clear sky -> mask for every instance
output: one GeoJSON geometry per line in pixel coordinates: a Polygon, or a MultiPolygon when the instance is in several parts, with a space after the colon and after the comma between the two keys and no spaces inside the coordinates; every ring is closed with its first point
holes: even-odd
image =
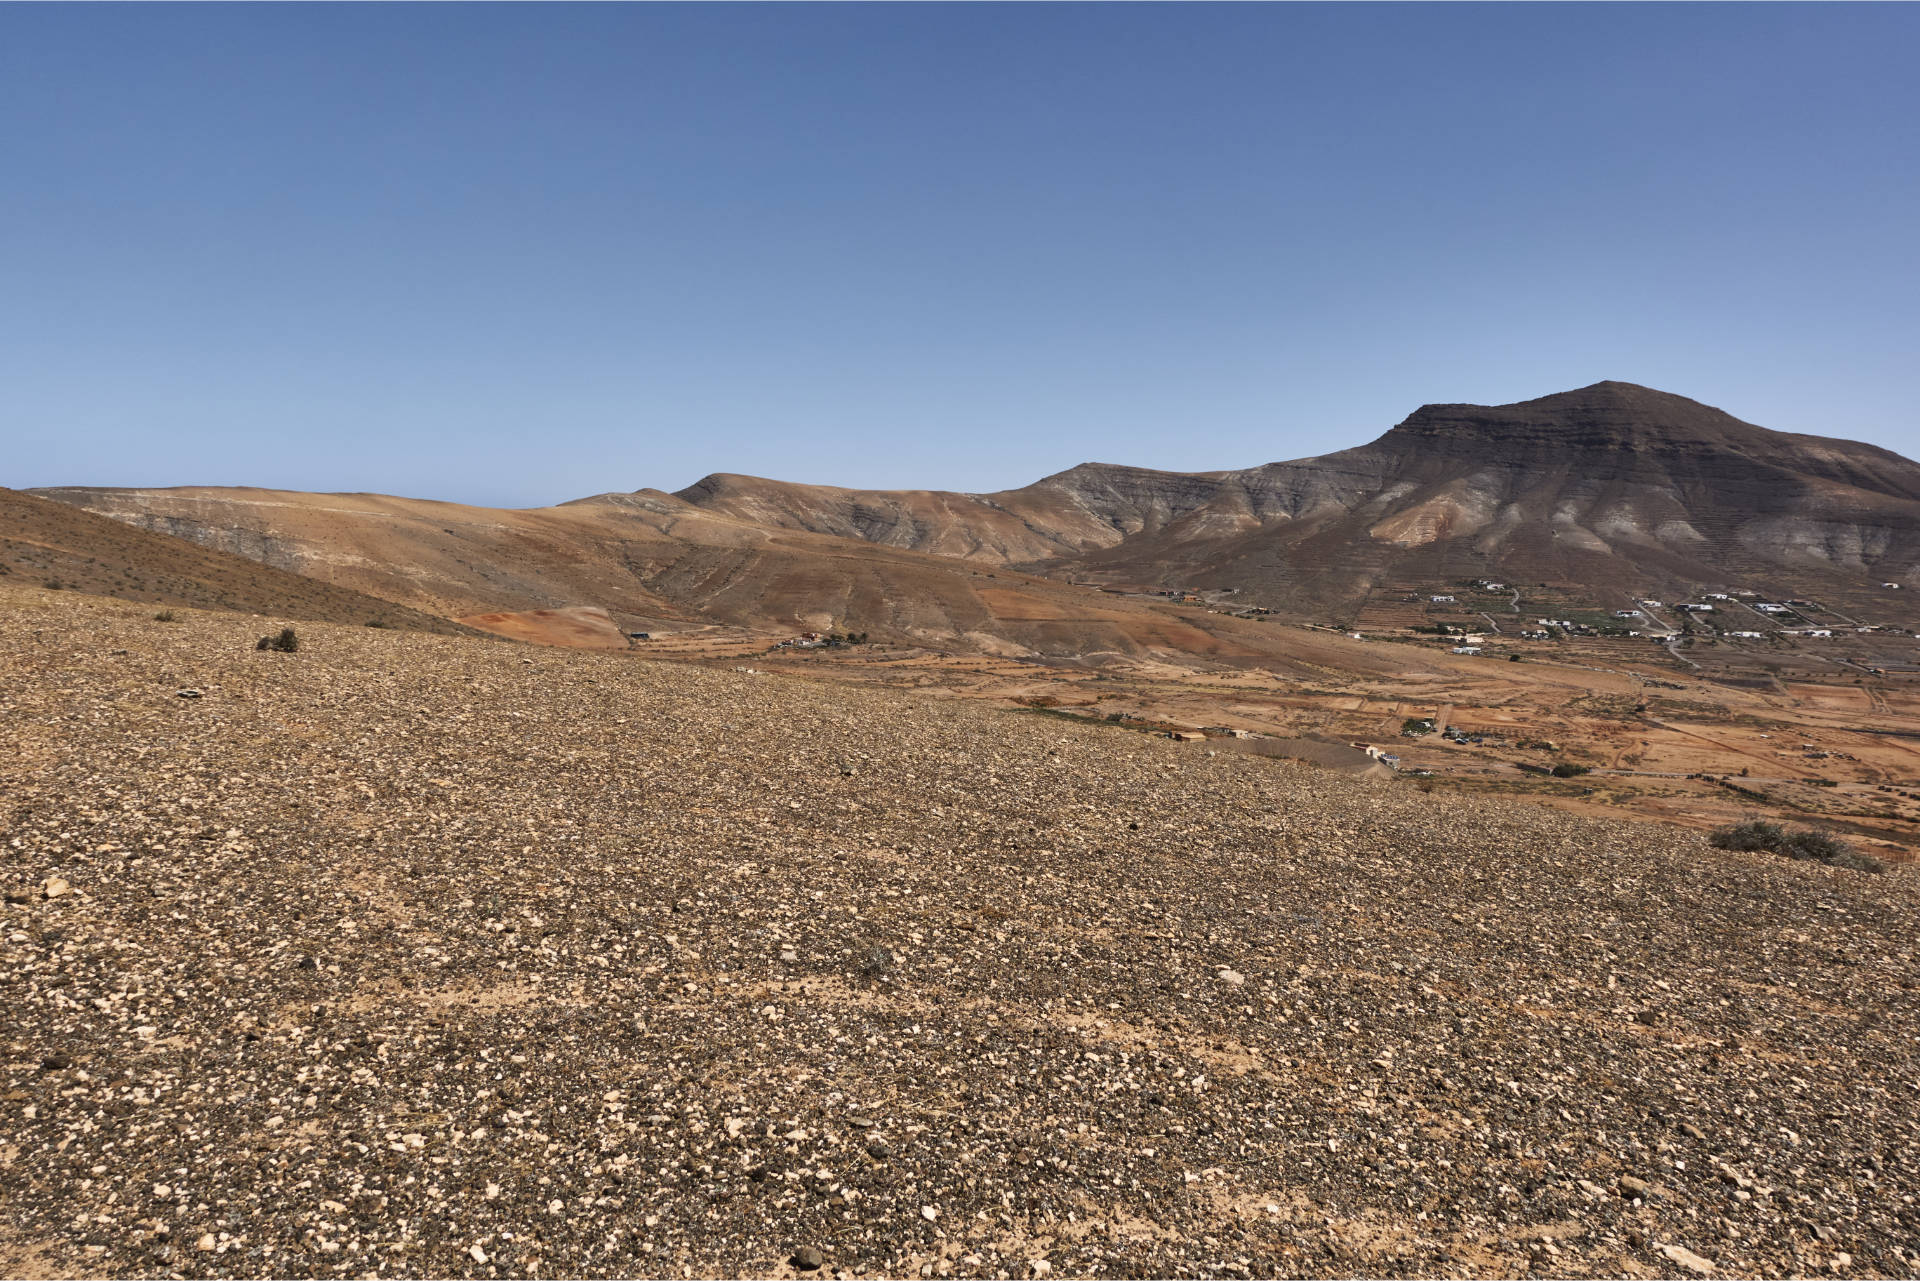
{"type": "Polygon", "coordinates": [[[1774,5],[156,6],[8,4],[0,20],[0,484],[252,484],[531,505],[640,486],[678,488],[715,469],[859,486],[1001,489],[1089,459],[1198,471],[1322,453],[1371,439],[1426,401],[1508,402],[1613,378],[1679,391],[1771,428],[1855,437],[1920,455],[1914,383],[1920,368],[1920,5],[1774,5]]]}

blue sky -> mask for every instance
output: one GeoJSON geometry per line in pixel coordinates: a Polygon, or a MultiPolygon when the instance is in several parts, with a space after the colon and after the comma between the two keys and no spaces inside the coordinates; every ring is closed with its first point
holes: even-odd
{"type": "Polygon", "coordinates": [[[5,485],[242,483],[528,505],[650,485],[676,489],[715,469],[862,486],[986,489],[1015,486],[1089,458],[1195,471],[1322,453],[1371,439],[1426,401],[1509,402],[1614,377],[1691,395],[1768,427],[1860,438],[1918,455],[1920,151],[1920,5],[1735,5],[59,6],[0,6],[0,431],[5,485]]]}

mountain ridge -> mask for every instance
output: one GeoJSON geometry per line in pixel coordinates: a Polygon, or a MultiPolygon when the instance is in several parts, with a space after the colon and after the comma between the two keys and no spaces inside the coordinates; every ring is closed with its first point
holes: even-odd
{"type": "Polygon", "coordinates": [[[1337,622],[1376,589],[1466,578],[1574,583],[1618,593],[1677,593],[1711,585],[1855,594],[1920,575],[1920,465],[1878,445],[1770,430],[1689,398],[1629,383],[1608,381],[1507,405],[1425,404],[1370,442],[1322,455],[1207,472],[1172,472],[1115,463],[1085,462],[1020,487],[980,494],[928,489],[878,490],[802,484],[718,471],[673,494],[656,489],[595,495],[551,508],[505,512],[374,496],[278,495],[261,490],[48,490],[45,495],[424,608],[463,613],[601,602],[637,618],[816,619],[881,610],[913,635],[985,636],[1000,625],[973,582],[980,568],[1107,585],[1236,590],[1247,600],[1337,622]],[[400,522],[401,541],[385,547],[369,516],[400,522]],[[781,601],[771,614],[756,591],[781,601]]]}
{"type": "Polygon", "coordinates": [[[1121,464],[1086,462],[1015,489],[977,495],[927,490],[846,490],[715,474],[677,493],[688,504],[760,523],[1014,565],[1028,570],[1148,584],[1243,587],[1326,610],[1400,571],[1418,577],[1461,572],[1589,580],[1662,589],[1770,571],[1857,579],[1920,572],[1920,465],[1878,445],[1767,429],[1690,398],[1626,382],[1608,380],[1510,405],[1426,404],[1368,443],[1312,457],[1216,471],[1172,472],[1121,464]]]}

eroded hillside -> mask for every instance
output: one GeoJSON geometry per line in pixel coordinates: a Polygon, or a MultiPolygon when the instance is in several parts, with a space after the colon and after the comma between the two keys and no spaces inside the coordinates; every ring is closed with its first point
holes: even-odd
{"type": "Polygon", "coordinates": [[[0,487],[0,583],[32,585],[100,594],[152,604],[246,611],[283,617],[449,632],[464,630],[444,618],[261,562],[256,558],[157,534],[65,504],[0,487]]]}
{"type": "Polygon", "coordinates": [[[1126,1275],[1905,1274],[1915,1267],[1920,1128],[1913,881],[1715,851],[1681,833],[1346,780],[1309,769],[913,696],[580,652],[312,625],[298,654],[255,653],[252,620],[207,613],[158,629],[134,605],[0,587],[0,757],[4,1059],[0,1112],[0,1259],[7,1271],[107,1275],[1126,1275]]]}

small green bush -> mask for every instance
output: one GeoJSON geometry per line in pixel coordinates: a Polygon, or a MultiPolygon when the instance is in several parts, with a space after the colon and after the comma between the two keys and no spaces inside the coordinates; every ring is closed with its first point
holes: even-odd
{"type": "Polygon", "coordinates": [[[255,648],[260,651],[270,651],[288,653],[296,652],[299,647],[299,640],[293,627],[285,627],[277,635],[261,637],[255,648]]]}
{"type": "Polygon", "coordinates": [[[1882,872],[1886,866],[1879,860],[1860,853],[1828,833],[1811,828],[1787,829],[1777,823],[1755,818],[1750,818],[1718,829],[1711,834],[1710,841],[1717,848],[1740,851],[1773,853],[1797,861],[1813,861],[1850,870],[1882,872]]]}
{"type": "Polygon", "coordinates": [[[153,615],[153,620],[158,622],[167,623],[171,623],[178,620],[174,611],[168,609],[160,611],[153,615]]]}
{"type": "Polygon", "coordinates": [[[1551,772],[1554,777],[1561,778],[1569,778],[1587,774],[1591,772],[1591,767],[1570,763],[1563,762],[1553,765],[1551,772]]]}

